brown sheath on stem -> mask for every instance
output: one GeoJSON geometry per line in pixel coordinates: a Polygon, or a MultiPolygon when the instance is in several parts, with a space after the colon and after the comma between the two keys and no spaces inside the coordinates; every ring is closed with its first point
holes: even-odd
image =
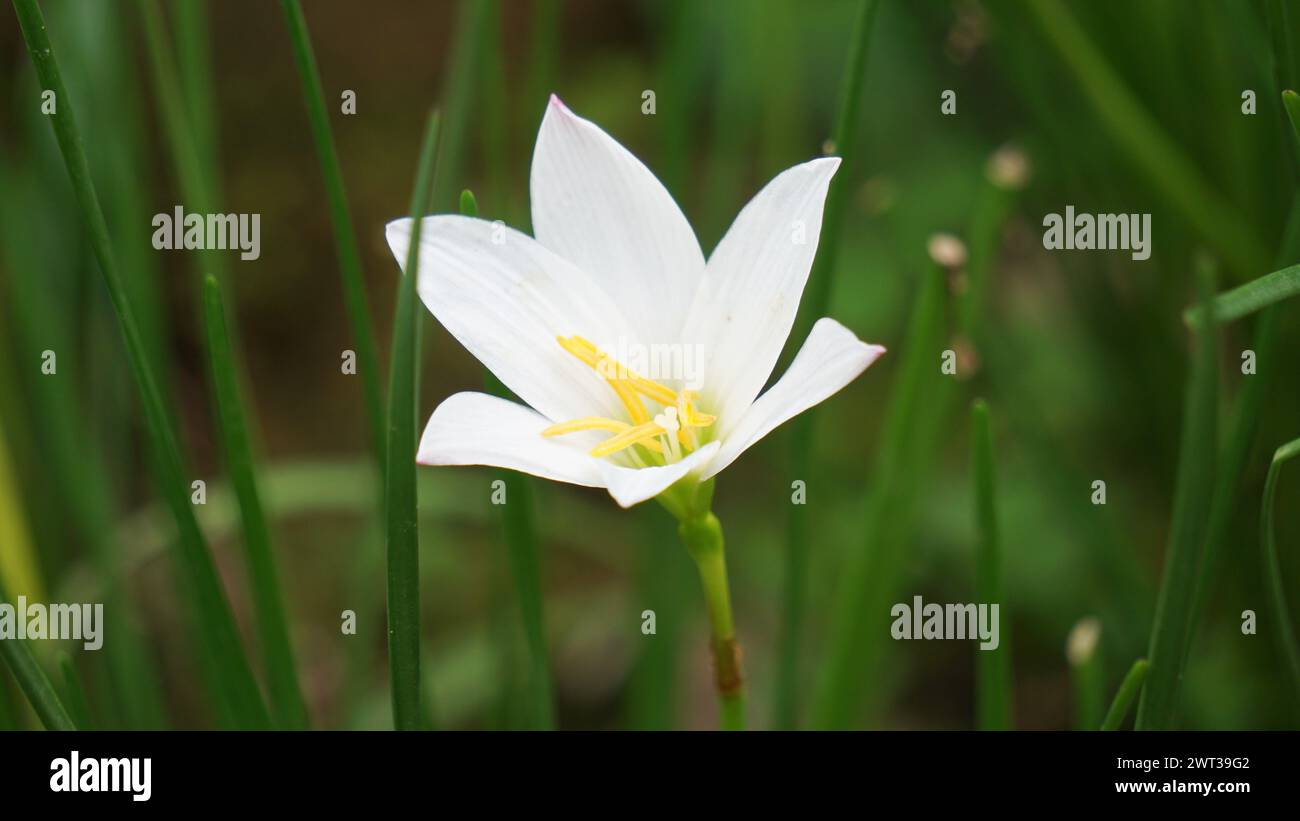
{"type": "Polygon", "coordinates": [[[743,683],[741,664],[741,649],[735,638],[715,640],[712,644],[716,684],[718,690],[721,695],[728,696],[737,695],[742,691],[743,683]]]}

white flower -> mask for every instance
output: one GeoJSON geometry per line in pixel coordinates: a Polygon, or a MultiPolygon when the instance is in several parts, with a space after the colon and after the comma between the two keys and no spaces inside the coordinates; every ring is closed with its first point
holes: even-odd
{"type": "MultiPolygon", "coordinates": [[[[825,194],[840,159],[822,158],[790,168],[773,179],[746,205],[706,263],[693,231],[671,196],[646,167],[598,126],[577,116],[553,95],[538,135],[531,172],[531,202],[535,239],[493,222],[454,214],[423,218],[417,290],[426,306],[451,333],[528,406],[477,392],[456,393],[437,406],[423,434],[416,460],[425,465],[493,465],[579,485],[605,488],[624,508],[656,496],[685,477],[706,481],[783,422],[834,394],[866,369],[885,349],[864,343],[832,318],[819,319],[786,373],[760,397],[791,329],[817,246],[825,194]],[[644,365],[618,359],[623,352],[661,351],[674,366],[671,373],[643,373],[644,365]],[[682,363],[693,363],[695,374],[682,372],[682,363]]],[[[412,221],[402,218],[387,225],[388,242],[400,265],[406,260],[412,221]]]]}

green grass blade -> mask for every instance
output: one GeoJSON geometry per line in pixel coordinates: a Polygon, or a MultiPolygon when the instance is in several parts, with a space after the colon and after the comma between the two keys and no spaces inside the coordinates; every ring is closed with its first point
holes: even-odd
{"type": "MultiPolygon", "coordinates": [[[[40,379],[27,392],[27,398],[40,409],[48,435],[41,440],[42,457],[53,477],[46,490],[54,490],[69,522],[88,547],[96,574],[104,581],[105,625],[105,651],[100,654],[109,670],[115,701],[127,729],[158,729],[164,725],[161,689],[135,621],[135,607],[124,590],[121,547],[115,530],[112,487],[103,452],[84,419],[83,406],[71,379],[40,379]]],[[[31,277],[9,276],[8,305],[17,309],[10,312],[20,357],[34,357],[55,338],[54,349],[72,345],[68,318],[57,310],[55,295],[43,282],[31,277]]],[[[0,247],[11,271],[40,270],[39,253],[19,230],[20,222],[10,198],[0,198],[0,247]]],[[[22,201],[35,196],[35,182],[15,169],[0,170],[0,190],[8,191],[22,201]]],[[[0,474],[0,508],[2,504],[3,478],[0,474]]],[[[0,568],[3,564],[4,549],[0,547],[0,568]]],[[[161,347],[155,341],[154,356],[161,347]]]]}
{"type": "Polygon", "coordinates": [[[1300,439],[1296,439],[1278,448],[1273,457],[1266,479],[1261,510],[1261,542],[1263,569],[1277,626],[1274,631],[1298,700],[1300,700],[1300,652],[1286,600],[1284,581],[1279,561],[1275,535],[1274,512],[1277,482],[1281,467],[1285,462],[1300,455],[1300,439]]]}
{"type": "Polygon", "coordinates": [[[44,726],[51,730],[76,730],[76,726],[51,683],[34,659],[25,641],[15,640],[0,641],[0,654],[44,726]]]}
{"type": "Polygon", "coordinates": [[[1120,729],[1139,693],[1146,679],[1149,669],[1149,665],[1146,659],[1137,659],[1124,678],[1100,727],[1104,731],[1112,731],[1120,729]]]}
{"type": "Polygon", "coordinates": [[[864,702],[875,695],[871,670],[881,651],[882,636],[888,636],[889,597],[893,596],[913,507],[924,471],[930,463],[931,443],[952,389],[952,379],[939,375],[938,356],[943,349],[944,316],[946,301],[944,272],[936,266],[928,271],[913,308],[901,350],[902,360],[880,434],[874,474],[876,478],[866,504],[863,544],[851,551],[839,585],[826,639],[826,658],[821,668],[811,724],[820,729],[841,729],[853,725],[864,702]],[[863,614],[885,614],[880,620],[863,614]]]}
{"type": "MultiPolygon", "coordinates": [[[[1237,507],[1238,493],[1256,435],[1268,387],[1275,376],[1278,315],[1276,307],[1263,311],[1257,321],[1251,345],[1256,355],[1256,374],[1249,376],[1237,399],[1224,448],[1216,474],[1216,481],[1207,521],[1204,554],[1199,571],[1192,613],[1204,613],[1213,582],[1217,578],[1237,507]]],[[[1194,621],[1188,636],[1189,645],[1194,640],[1199,623],[1194,621]]]]}
{"type": "Polygon", "coordinates": [[[442,171],[434,181],[431,208],[440,211],[454,207],[459,173],[462,167],[467,130],[476,110],[476,81],[481,79],[486,44],[493,35],[490,28],[494,13],[492,5],[484,0],[464,0],[460,4],[457,22],[447,66],[446,83],[442,90],[443,125],[437,162],[442,171]]]}
{"type": "Polygon", "coordinates": [[[3,675],[3,671],[9,667],[0,667],[0,732],[20,729],[17,709],[11,697],[7,676],[3,675]]]}
{"type": "Polygon", "coordinates": [[[10,436],[16,435],[6,430],[7,420],[0,416],[0,580],[7,580],[9,589],[14,590],[16,595],[22,595],[37,599],[44,598],[45,586],[37,553],[33,543],[23,501],[23,484],[14,469],[10,455],[10,436]]]}
{"type": "Polygon", "coordinates": [[[1238,274],[1263,270],[1267,264],[1264,246],[1249,224],[1213,190],[1177,143],[1168,136],[1109,64],[1061,0],[1032,0],[1028,5],[1043,30],[1076,78],[1102,123],[1152,185],[1177,207],[1183,210],[1187,218],[1238,274]]]}
{"type": "MultiPolygon", "coordinates": [[[[792,344],[801,345],[813,323],[827,312],[844,219],[844,210],[852,185],[851,173],[870,39],[878,3],[874,0],[861,0],[848,59],[841,82],[841,94],[832,136],[833,149],[842,159],[842,165],[828,192],[824,209],[823,227],[798,328],[791,338],[792,344]]],[[[784,563],[781,631],[778,649],[777,678],[773,707],[773,726],[778,729],[793,729],[798,722],[800,665],[807,579],[807,510],[805,505],[791,505],[788,512],[784,563]]],[[[805,412],[794,420],[791,436],[791,476],[806,481],[810,473],[811,453],[815,440],[814,412],[805,412]]]]}
{"type": "Polygon", "coordinates": [[[461,192],[459,200],[459,211],[463,216],[474,217],[479,217],[479,212],[476,198],[470,189],[466,189],[461,192]]]}
{"type": "Polygon", "coordinates": [[[988,407],[982,399],[972,405],[972,471],[974,479],[975,515],[978,536],[975,556],[976,578],[976,601],[985,604],[997,604],[1001,612],[999,646],[991,650],[976,650],[976,683],[977,725],[979,729],[1010,729],[1012,725],[1011,663],[1008,626],[1009,620],[1002,586],[1002,567],[992,440],[988,407]]]}
{"type": "Polygon", "coordinates": [[[791,338],[791,345],[800,345],[816,320],[824,315],[829,306],[835,267],[837,263],[846,207],[854,190],[857,137],[870,43],[879,4],[878,0],[860,0],[848,58],[841,80],[840,94],[831,140],[832,154],[841,157],[841,166],[827,193],[818,250],[809,278],[798,328],[791,338]]]}
{"type": "Polygon", "coordinates": [[[526,699],[528,728],[545,730],[554,729],[556,724],[547,651],[539,552],[537,544],[532,483],[516,471],[502,471],[501,477],[505,483],[507,504],[502,505],[502,520],[512,580],[515,587],[528,655],[528,665],[524,689],[526,699]]]}
{"type": "Polygon", "coordinates": [[[1292,90],[1288,89],[1283,91],[1281,95],[1288,120],[1292,128],[1292,134],[1297,138],[1296,146],[1298,151],[1300,151],[1300,95],[1292,90]]]}
{"type": "Polygon", "coordinates": [[[282,5],[301,83],[311,131],[323,177],[352,342],[356,349],[357,363],[374,452],[382,467],[386,444],[384,430],[384,409],[374,327],[371,317],[355,232],[348,206],[340,163],[330,128],[322,83],[302,8],[298,0],[283,0],[282,5]]]}
{"type": "MultiPolygon", "coordinates": [[[[1221,462],[1210,510],[1205,551],[1198,580],[1193,612],[1203,612],[1213,580],[1217,577],[1236,506],[1239,486],[1252,448],[1266,393],[1276,374],[1275,362],[1280,305],[1275,304],[1262,310],[1256,320],[1251,349],[1256,355],[1256,373],[1247,379],[1237,401],[1225,450],[1221,462]]],[[[1294,195],[1274,267],[1294,262],[1300,254],[1300,191],[1294,195]]],[[[1283,96],[1288,109],[1294,146],[1300,153],[1300,119],[1292,107],[1300,103],[1300,96],[1286,91],[1283,96]]],[[[1188,636],[1189,643],[1195,638],[1196,623],[1188,636]]],[[[1278,59],[1290,64],[1286,54],[1278,54],[1278,59]]]]}
{"type": "Polygon", "coordinates": [[[85,690],[82,684],[71,656],[65,652],[59,654],[59,665],[65,697],[65,704],[77,728],[86,730],[96,729],[91,719],[90,709],[85,690]]]}
{"type": "MultiPolygon", "coordinates": [[[[156,0],[138,0],[137,6],[144,30],[152,76],[157,88],[160,117],[187,210],[199,213],[209,213],[214,210],[215,198],[212,182],[205,168],[195,132],[189,120],[190,116],[179,82],[180,73],[163,22],[162,14],[156,0]]],[[[220,257],[214,254],[204,253],[204,261],[219,264],[220,257]]]]}
{"type": "MultiPolygon", "coordinates": [[[[0,657],[4,662],[45,727],[50,730],[73,730],[77,729],[69,711],[60,698],[54,687],[31,653],[27,640],[15,639],[0,640],[0,657]]],[[[12,607],[5,587],[0,583],[0,603],[12,607]]]]}
{"type": "MultiPolygon", "coordinates": [[[[180,88],[185,101],[201,166],[206,169],[219,168],[219,138],[216,111],[217,96],[213,85],[210,34],[211,24],[206,0],[179,0],[171,4],[174,11],[180,88]]],[[[220,193],[215,187],[211,190],[215,198],[220,202],[220,193]]]]}
{"type": "MultiPolygon", "coordinates": [[[[1168,729],[1173,722],[1177,704],[1176,697],[1184,669],[1191,626],[1196,622],[1195,589],[1214,486],[1217,455],[1218,376],[1216,362],[1217,327],[1214,321],[1196,331],[1193,358],[1187,384],[1172,517],[1164,567],[1150,643],[1150,676],[1139,703],[1136,724],[1137,729],[1168,729]]],[[[1198,266],[1197,276],[1202,306],[1208,306],[1212,295],[1212,274],[1205,264],[1198,266]]]]}
{"type": "Polygon", "coordinates": [[[308,724],[308,714],[296,672],[289,628],[275,564],[270,533],[256,477],[243,406],[239,393],[221,291],[216,279],[210,275],[205,278],[203,294],[206,351],[209,362],[218,428],[226,465],[240,508],[251,594],[254,605],[257,631],[267,678],[272,714],[278,727],[303,730],[308,724]]]}
{"type": "Polygon", "coordinates": [[[408,253],[399,287],[395,313],[389,379],[386,499],[388,574],[388,621],[390,670],[394,724],[397,729],[417,729],[420,725],[420,622],[418,529],[415,455],[417,442],[416,421],[417,325],[419,318],[415,282],[419,264],[421,219],[430,206],[440,120],[436,111],[430,115],[425,131],[410,209],[412,223],[408,253]]]}
{"type": "Polygon", "coordinates": [[[1296,60],[1300,55],[1297,51],[1294,30],[1289,18],[1287,0],[1268,0],[1265,16],[1267,20],[1269,32],[1272,37],[1272,48],[1274,63],[1274,74],[1278,83],[1284,87],[1292,85],[1298,81],[1296,60]]]}
{"type": "Polygon", "coordinates": [[[537,0],[531,6],[533,16],[530,29],[528,84],[528,103],[530,118],[527,122],[531,126],[541,122],[556,75],[557,56],[560,52],[560,31],[561,5],[560,0],[537,0]]]}
{"type": "Polygon", "coordinates": [[[979,353],[986,347],[984,319],[989,291],[1008,219],[1012,213],[1020,191],[1027,185],[1030,173],[1029,160],[1022,148],[1006,146],[997,150],[988,160],[980,192],[977,196],[967,232],[969,247],[966,275],[967,287],[959,294],[958,311],[961,330],[979,353]]]}
{"type": "MultiPolygon", "coordinates": [[[[1300,294],[1300,265],[1293,265],[1253,280],[1214,297],[1209,304],[1216,321],[1221,324],[1233,321],[1300,294]]],[[[1196,328],[1203,327],[1207,309],[1198,304],[1184,312],[1184,320],[1189,327],[1196,328]]]]}
{"type": "Polygon", "coordinates": [[[87,165],[82,138],[73,116],[72,100],[64,86],[39,7],[34,0],[12,0],[42,88],[53,90],[62,102],[51,120],[90,242],[118,319],[140,396],[161,490],[178,529],[177,552],[197,614],[200,637],[211,693],[227,723],[248,727],[267,727],[266,710],[243,648],[212,558],[191,507],[188,482],[177,441],[151,369],[146,348],[118,272],[105,219],[87,165]]]}
{"type": "MultiPolygon", "coordinates": [[[[506,503],[500,506],[503,529],[512,579],[514,583],[528,655],[528,673],[524,688],[527,701],[528,726],[533,729],[554,729],[555,721],[550,672],[547,652],[539,551],[533,508],[533,492],[530,481],[518,472],[503,470],[496,475],[505,483],[506,503]]],[[[475,217],[479,215],[477,203],[472,192],[466,188],[460,195],[460,212],[466,216],[475,217]]],[[[509,397],[508,391],[491,372],[485,370],[488,391],[496,395],[509,397]]]]}

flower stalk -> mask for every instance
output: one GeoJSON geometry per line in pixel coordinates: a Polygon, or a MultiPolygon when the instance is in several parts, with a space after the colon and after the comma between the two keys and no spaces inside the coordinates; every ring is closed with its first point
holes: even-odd
{"type": "Polygon", "coordinates": [[[680,537],[698,567],[711,629],[710,645],[720,708],[720,727],[724,730],[745,730],[745,702],[740,648],[735,636],[725,555],[725,546],[721,524],[711,509],[713,482],[708,481],[674,494],[672,489],[660,499],[678,519],[680,537]]]}

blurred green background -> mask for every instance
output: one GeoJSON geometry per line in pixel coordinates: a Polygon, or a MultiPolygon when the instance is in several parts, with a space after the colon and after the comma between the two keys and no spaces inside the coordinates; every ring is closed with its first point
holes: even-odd
{"type": "MultiPolygon", "coordinates": [[[[891,642],[882,609],[897,601],[973,602],[975,526],[967,406],[978,395],[991,405],[1005,589],[1001,626],[1012,655],[1015,727],[1073,727],[1087,688],[1065,660],[1066,635],[1083,618],[1099,619],[1098,674],[1107,701],[1132,660],[1145,655],[1168,536],[1190,345],[1180,314],[1194,300],[1193,259],[1214,258],[1221,290],[1297,261],[1278,258],[1297,177],[1296,151],[1278,96],[1296,70],[1276,34],[1300,35],[1300,4],[1214,0],[1109,0],[1063,3],[885,0],[876,13],[852,158],[835,184],[848,190],[828,313],[891,354],[818,410],[809,476],[792,476],[789,425],[747,454],[720,479],[714,507],[724,525],[753,726],[790,725],[774,711],[783,643],[790,482],[807,480],[806,607],[790,682],[798,727],[811,721],[842,600],[855,556],[887,549],[870,536],[867,499],[888,497],[891,559],[873,559],[844,711],[835,726],[972,728],[975,650],[971,642],[891,642]],[[887,411],[899,393],[909,320],[932,268],[926,242],[938,231],[961,237],[986,276],[975,307],[965,273],[945,275],[942,332],[920,355],[920,431],[900,446],[907,478],[881,469],[887,411]],[[1152,213],[1153,255],[1142,263],[1119,251],[1043,251],[1041,218],[1069,206],[1085,212],[1152,213]],[[989,157],[1008,144],[1025,154],[1030,171],[1024,190],[1006,192],[988,180],[989,157]],[[1091,85],[1075,39],[1052,36],[1064,13],[1120,85],[1091,85]],[[941,350],[959,352],[958,377],[939,372],[941,350]],[[1153,143],[1130,115],[1132,105],[1166,142],[1153,143]],[[956,91],[956,114],[941,114],[941,93],[956,91]],[[1107,504],[1090,503],[1096,479],[1107,482],[1107,504]],[[1256,92],[1257,113],[1243,114],[1243,91],[1256,92]]],[[[214,174],[216,211],[261,213],[261,257],[252,262],[151,249],[151,216],[182,203],[137,3],[48,0],[43,5],[86,146],[121,264],[180,429],[191,474],[210,488],[199,514],[250,649],[254,643],[237,508],[226,485],[202,361],[199,276],[221,264],[300,675],[315,727],[389,727],[380,492],[358,377],[340,374],[340,352],[352,349],[327,206],[283,15],[277,2],[161,3],[201,161],[214,174]],[[356,611],[357,635],[340,633],[341,611],[356,611]]],[[[382,225],[406,212],[422,122],[431,104],[443,107],[444,137],[434,211],[455,211],[461,188],[474,190],[482,215],[527,228],[527,174],[535,132],[550,91],[633,150],[666,183],[710,250],[744,202],[778,171],[821,154],[832,128],[858,6],[853,0],[672,2],[385,2],[305,2],[357,235],[382,361],[386,361],[398,269],[385,244],[382,225]],[[356,91],[356,115],[339,113],[342,90],[356,91]],[[641,113],[645,89],[656,92],[655,114],[641,113]]],[[[168,543],[174,534],[153,486],[128,365],[13,14],[0,14],[0,506],[4,584],[54,601],[101,601],[109,579],[90,542],[108,532],[146,654],[143,714],[123,709],[102,655],[45,643],[34,650],[51,672],[69,650],[95,726],[213,726],[168,543]],[[41,351],[57,351],[58,375],[41,375],[41,351]]],[[[557,724],[567,728],[714,726],[706,624],[695,574],[667,513],[652,504],[621,512],[603,492],[531,481],[557,724]],[[644,609],[656,611],[657,634],[641,634],[644,609]]],[[[527,653],[487,469],[420,469],[423,664],[438,727],[527,727],[527,653]]],[[[1272,450],[1300,433],[1297,307],[1283,305],[1272,379],[1219,561],[1207,571],[1207,602],[1190,650],[1177,727],[1294,728],[1298,715],[1273,636],[1241,634],[1241,611],[1269,614],[1259,557],[1259,500],[1272,450]]],[[[425,313],[419,423],[452,391],[483,388],[482,367],[425,313]]],[[[1284,579],[1295,601],[1300,478],[1282,473],[1277,518],[1284,579]]],[[[1219,348],[1223,419],[1244,385],[1239,353],[1252,345],[1250,319],[1223,327],[1219,348]]],[[[8,674],[0,672],[9,725],[33,725],[8,674]]]]}

